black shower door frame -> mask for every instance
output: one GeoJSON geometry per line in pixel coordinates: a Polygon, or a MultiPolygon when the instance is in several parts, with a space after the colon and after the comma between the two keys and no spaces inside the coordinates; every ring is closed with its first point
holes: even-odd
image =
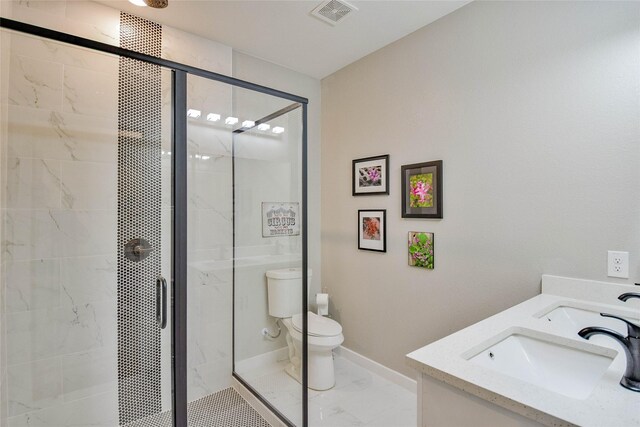
{"type": "MultiPolygon", "coordinates": [[[[0,17],[0,28],[11,30],[81,47],[157,65],[171,70],[172,74],[172,166],[172,201],[174,212],[172,223],[173,233],[173,247],[172,266],[173,270],[172,303],[172,408],[173,426],[178,427],[187,427],[187,248],[187,76],[192,75],[292,101],[301,104],[303,125],[301,155],[302,159],[302,271],[308,271],[308,215],[307,198],[308,165],[307,128],[308,99],[282,91],[188,65],[144,54],[134,51],[38,26],[0,17]]],[[[307,316],[302,316],[303,322],[302,398],[303,426],[308,426],[308,323],[307,316]]],[[[289,421],[261,395],[244,381],[235,371],[234,362],[233,376],[284,422],[290,426],[289,421]]],[[[308,274],[303,274],[303,290],[302,313],[308,312],[308,274]]]]}

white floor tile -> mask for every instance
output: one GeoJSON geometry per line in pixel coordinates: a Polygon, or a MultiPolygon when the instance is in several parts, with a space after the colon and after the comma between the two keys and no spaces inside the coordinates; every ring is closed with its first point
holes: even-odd
{"type": "MultiPolygon", "coordinates": [[[[342,357],[335,357],[336,384],[334,388],[321,392],[309,389],[309,426],[316,427],[368,426],[383,427],[415,427],[417,423],[417,402],[415,394],[396,384],[342,357]]],[[[301,425],[302,413],[302,393],[300,384],[284,372],[284,362],[258,368],[253,371],[244,373],[243,377],[284,415],[297,425],[301,425]]]]}

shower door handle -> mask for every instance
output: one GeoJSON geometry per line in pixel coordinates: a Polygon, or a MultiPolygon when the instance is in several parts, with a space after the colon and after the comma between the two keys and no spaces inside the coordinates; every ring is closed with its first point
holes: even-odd
{"type": "Polygon", "coordinates": [[[167,282],[162,276],[158,276],[156,283],[156,319],[158,326],[162,329],[166,328],[167,320],[167,282]]]}

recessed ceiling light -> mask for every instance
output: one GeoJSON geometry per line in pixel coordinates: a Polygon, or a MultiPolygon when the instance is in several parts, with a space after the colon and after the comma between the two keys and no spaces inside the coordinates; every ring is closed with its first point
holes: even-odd
{"type": "Polygon", "coordinates": [[[187,117],[192,118],[199,118],[201,115],[201,111],[199,110],[192,109],[188,109],[187,113],[187,117]]]}
{"type": "Polygon", "coordinates": [[[142,0],[129,0],[129,2],[137,6],[144,7],[146,7],[147,6],[145,2],[142,0]]]}
{"type": "Polygon", "coordinates": [[[261,131],[266,131],[270,129],[270,125],[266,123],[262,123],[258,125],[258,129],[261,131]]]}
{"type": "Polygon", "coordinates": [[[229,116],[225,120],[225,124],[229,125],[233,125],[237,123],[238,122],[238,118],[229,116]]]}
{"type": "Polygon", "coordinates": [[[246,120],[242,122],[242,127],[245,128],[251,128],[255,126],[255,122],[250,120],[246,120]]]}
{"type": "Polygon", "coordinates": [[[215,122],[220,120],[221,116],[218,114],[213,113],[209,113],[206,118],[207,121],[215,122]]]}
{"type": "Polygon", "coordinates": [[[280,134],[284,132],[286,130],[282,127],[277,126],[272,129],[272,132],[276,134],[280,134]]]}

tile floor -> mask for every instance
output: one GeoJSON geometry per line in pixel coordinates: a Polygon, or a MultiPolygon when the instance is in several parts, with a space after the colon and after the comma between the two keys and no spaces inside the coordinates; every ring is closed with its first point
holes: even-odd
{"type": "MultiPolygon", "coordinates": [[[[415,427],[417,423],[416,395],[404,388],[338,355],[335,359],[336,383],[335,388],[322,392],[309,390],[309,427],[332,427],[355,426],[390,427],[415,427]]],[[[284,372],[285,362],[280,362],[245,373],[241,376],[296,425],[301,425],[301,385],[284,372]]]]}
{"type": "MultiPolygon", "coordinates": [[[[261,417],[256,410],[243,399],[237,391],[230,387],[188,403],[187,421],[188,427],[269,427],[268,422],[261,417]]],[[[172,423],[171,412],[166,411],[127,424],[123,427],[170,427],[172,423]]]]}

